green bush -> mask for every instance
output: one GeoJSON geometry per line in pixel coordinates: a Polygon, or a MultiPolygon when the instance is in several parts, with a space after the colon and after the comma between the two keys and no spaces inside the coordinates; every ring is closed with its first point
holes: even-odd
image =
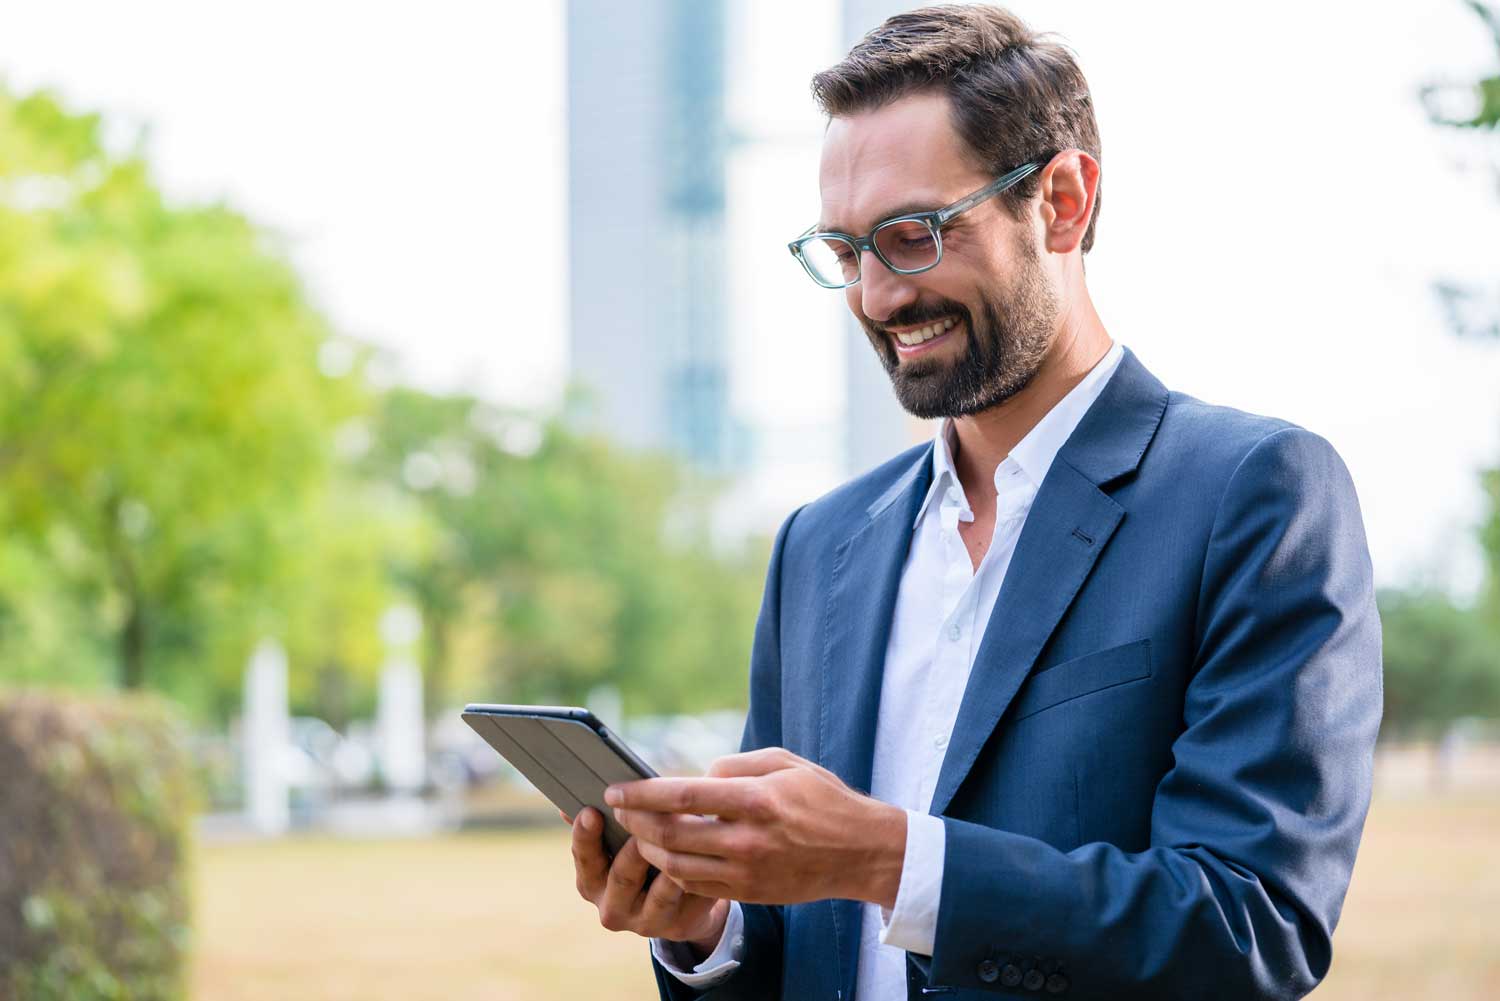
{"type": "Polygon", "coordinates": [[[189,763],[179,728],[163,703],[144,697],[91,700],[52,693],[0,691],[0,1001],[153,1001],[183,997],[189,923],[188,849],[193,800],[189,763]]]}

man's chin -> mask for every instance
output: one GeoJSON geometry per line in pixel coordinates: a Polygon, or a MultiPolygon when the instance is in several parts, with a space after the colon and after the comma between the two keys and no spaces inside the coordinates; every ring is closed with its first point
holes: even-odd
{"type": "Polygon", "coordinates": [[[893,389],[898,402],[906,412],[920,419],[930,419],[952,416],[952,393],[942,370],[945,366],[926,359],[901,363],[899,371],[891,373],[893,389]],[[926,372],[915,371],[919,366],[926,372]]]}

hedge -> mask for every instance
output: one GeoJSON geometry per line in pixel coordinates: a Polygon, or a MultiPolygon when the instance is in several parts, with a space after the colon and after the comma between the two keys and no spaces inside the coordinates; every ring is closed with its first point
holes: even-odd
{"type": "Polygon", "coordinates": [[[0,1001],[153,1001],[182,998],[189,934],[188,845],[194,802],[192,777],[181,731],[163,702],[143,697],[95,699],[52,693],[0,691],[0,1001]]]}

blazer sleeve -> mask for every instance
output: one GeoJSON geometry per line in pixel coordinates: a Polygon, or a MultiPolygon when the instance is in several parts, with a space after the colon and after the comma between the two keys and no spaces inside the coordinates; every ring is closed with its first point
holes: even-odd
{"type": "Polygon", "coordinates": [[[1059,972],[1046,989],[1074,997],[1268,999],[1299,998],[1314,988],[1330,968],[1332,935],[1349,882],[1371,796],[1374,746],[1382,707],[1381,638],[1368,548],[1353,483],[1341,458],[1326,440],[1295,425],[1270,433],[1248,451],[1229,480],[1214,519],[1199,595],[1194,672],[1185,692],[1184,728],[1173,745],[1174,764],[1156,789],[1149,848],[1138,853],[1095,842],[1065,853],[1035,839],[946,817],[946,863],[930,982],[1017,997],[1037,996],[996,973],[1017,956],[1059,972]]]}
{"type": "MultiPolygon", "coordinates": [[[[781,745],[781,689],[780,618],[783,556],[792,523],[801,510],[800,506],[782,523],[773,545],[762,601],[752,643],[749,690],[749,708],[740,748],[742,752],[781,745]]],[[[742,903],[745,943],[740,965],[728,979],[705,991],[684,984],[652,958],[652,964],[662,1001],[687,1001],[703,997],[715,1001],[766,1001],[780,996],[782,977],[783,911],[781,906],[742,903]]]]}

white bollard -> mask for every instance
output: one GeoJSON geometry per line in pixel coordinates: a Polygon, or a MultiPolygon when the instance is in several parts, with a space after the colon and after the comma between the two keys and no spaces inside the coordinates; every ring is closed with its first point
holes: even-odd
{"type": "Polygon", "coordinates": [[[287,662],[284,651],[276,641],[267,638],[259,644],[251,657],[246,674],[244,696],[243,753],[245,805],[250,825],[259,833],[273,835],[285,833],[289,826],[290,817],[285,758],[290,740],[288,703],[287,662]]]}
{"type": "Polygon", "coordinates": [[[421,631],[420,615],[412,607],[403,605],[391,608],[382,619],[382,635],[388,647],[388,658],[381,671],[378,696],[377,723],[380,769],[387,788],[395,793],[415,793],[423,787],[426,776],[425,731],[421,672],[416,662],[414,648],[421,631]]]}

